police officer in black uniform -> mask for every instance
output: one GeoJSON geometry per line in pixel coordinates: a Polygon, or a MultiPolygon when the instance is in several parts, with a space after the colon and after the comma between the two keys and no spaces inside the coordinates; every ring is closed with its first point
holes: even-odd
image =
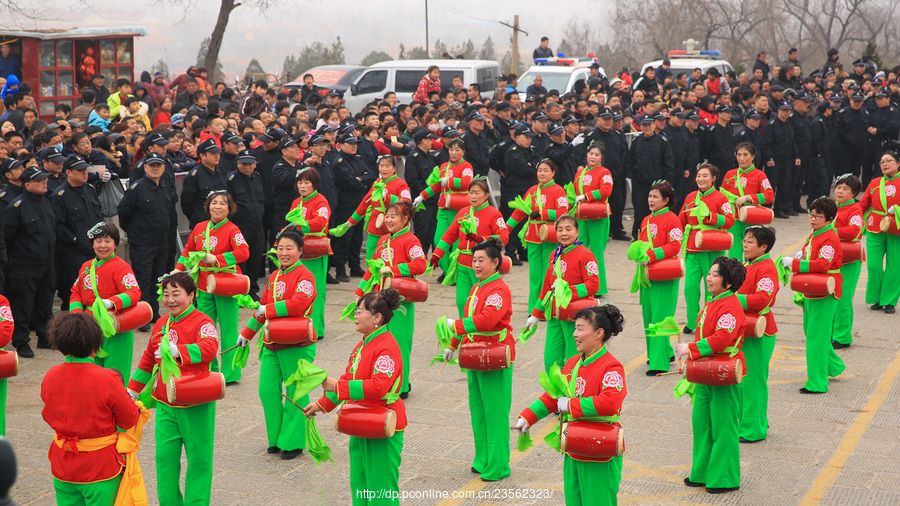
{"type": "MultiPolygon", "coordinates": [[[[459,133],[453,126],[446,126],[441,131],[441,139],[443,147],[432,154],[435,166],[440,166],[449,161],[450,160],[448,146],[449,142],[454,139],[459,137],[459,133]]],[[[490,166],[494,169],[493,160],[494,159],[490,158],[490,166]]],[[[493,149],[489,156],[490,157],[493,155],[493,149]]]]}
{"type": "Polygon", "coordinates": [[[650,212],[647,200],[652,182],[663,179],[673,182],[676,178],[674,160],[671,147],[668,141],[665,137],[655,133],[654,118],[646,114],[641,120],[641,127],[643,134],[633,140],[629,150],[626,166],[626,175],[632,179],[632,202],[634,209],[634,220],[632,232],[633,237],[638,237],[638,230],[642,221],[650,212]]]}
{"type": "Polygon", "coordinates": [[[256,170],[256,159],[251,150],[245,150],[240,152],[236,158],[237,170],[228,176],[227,190],[236,203],[236,212],[230,219],[241,231],[248,244],[250,255],[247,261],[240,264],[241,271],[250,278],[250,286],[249,295],[255,300],[259,300],[259,289],[258,280],[261,274],[261,260],[266,250],[266,241],[262,225],[265,208],[265,199],[262,178],[256,170]]]}
{"type": "Polygon", "coordinates": [[[498,143],[505,139],[509,139],[511,128],[510,122],[511,118],[511,107],[508,101],[500,101],[494,108],[497,114],[492,118],[493,130],[498,143]]]}
{"type": "Polygon", "coordinates": [[[0,214],[2,214],[8,207],[24,190],[23,186],[19,178],[24,170],[24,162],[13,158],[5,158],[0,165],[0,171],[8,182],[0,193],[0,214]]]}
{"type": "MultiPolygon", "coordinates": [[[[430,152],[434,141],[438,138],[433,135],[425,128],[419,127],[414,132],[413,137],[416,147],[406,159],[405,170],[405,180],[409,186],[411,195],[417,196],[427,187],[426,180],[433,171],[436,164],[430,152]]],[[[426,255],[433,246],[437,215],[438,194],[422,202],[425,208],[416,211],[413,217],[413,232],[419,240],[426,255]]]]}
{"type": "Polygon", "coordinates": [[[42,162],[43,169],[51,175],[47,180],[48,184],[48,195],[53,195],[66,181],[66,175],[63,168],[66,161],[66,157],[62,153],[60,149],[56,147],[48,147],[38,152],[37,156],[42,162]]]}
{"type": "MultiPolygon", "coordinates": [[[[159,310],[156,289],[157,280],[165,273],[166,261],[169,255],[168,238],[176,232],[171,228],[174,220],[171,214],[175,212],[171,194],[161,180],[167,164],[163,156],[151,152],[144,160],[145,175],[140,179],[132,182],[118,205],[119,221],[122,228],[127,233],[131,263],[141,291],[141,300],[148,302],[153,311],[154,321],[159,317],[159,310]]],[[[141,332],[148,332],[151,328],[152,322],[140,328],[141,332]]]]}
{"type": "Polygon", "coordinates": [[[299,146],[297,140],[286,135],[281,141],[282,157],[275,165],[272,170],[273,208],[273,222],[272,226],[280,231],[285,226],[285,216],[289,211],[294,200],[299,197],[296,181],[297,171],[303,167],[299,164],[300,155],[299,146]]]}
{"type": "Polygon", "coordinates": [[[30,333],[33,329],[38,337],[37,348],[50,349],[50,344],[47,338],[47,325],[51,317],[56,278],[54,268],[56,241],[55,224],[51,202],[47,195],[47,179],[50,175],[36,167],[29,167],[24,170],[20,176],[24,191],[9,207],[3,216],[3,233],[5,240],[5,250],[0,258],[4,260],[8,251],[8,274],[5,293],[10,302],[15,325],[11,342],[21,358],[34,358],[34,353],[30,346],[30,333]]]}
{"type": "Polygon", "coordinates": [[[778,107],[777,115],[770,120],[766,127],[763,137],[764,158],[766,165],[765,172],[775,191],[775,200],[773,204],[775,218],[788,218],[793,211],[792,191],[790,187],[791,173],[800,166],[793,125],[790,121],[791,105],[783,101],[778,107]]]}
{"type": "Polygon", "coordinates": [[[683,177],[677,177],[687,170],[686,162],[689,139],[688,141],[689,132],[684,126],[686,116],[684,112],[681,108],[675,108],[669,112],[668,122],[661,133],[667,138],[672,149],[676,177],[672,184],[677,196],[683,193],[683,177]]]}
{"type": "MultiPolygon", "coordinates": [[[[626,202],[627,191],[625,169],[628,151],[627,143],[623,133],[613,128],[613,113],[609,108],[604,108],[599,111],[596,121],[597,128],[584,138],[583,142],[577,146],[574,155],[578,165],[583,165],[586,161],[587,148],[595,141],[601,142],[605,147],[602,164],[611,172],[613,179],[613,191],[609,199],[610,209],[610,234],[613,239],[627,241],[631,240],[624,228],[622,218],[626,202]]],[[[563,125],[577,123],[577,119],[570,117],[573,122],[568,118],[564,120],[563,125]]]]}
{"type": "Polygon", "coordinates": [[[220,139],[223,151],[220,156],[219,166],[227,176],[238,170],[237,161],[237,157],[240,151],[244,149],[243,139],[238,135],[231,131],[225,131],[222,135],[220,139]]]}
{"type": "Polygon", "coordinates": [[[81,155],[74,154],[69,156],[64,165],[67,181],[55,192],[49,195],[55,218],[55,231],[57,240],[56,271],[57,292],[61,302],[61,311],[68,311],[71,288],[78,276],[78,272],[83,263],[93,258],[94,254],[91,242],[86,233],[96,224],[105,220],[95,189],[87,185],[89,164],[81,155]]]}
{"type": "Polygon", "coordinates": [[[549,135],[551,143],[546,152],[546,157],[553,161],[557,168],[556,175],[554,179],[557,184],[564,186],[569,183],[573,182],[579,165],[578,161],[575,157],[575,147],[566,139],[565,128],[560,125],[554,124],[550,126],[549,135]]]}
{"type": "MultiPolygon", "coordinates": [[[[164,156],[165,164],[165,169],[160,181],[170,194],[171,210],[170,216],[172,220],[171,227],[172,232],[168,238],[169,250],[166,263],[166,271],[174,270],[175,260],[181,252],[177,242],[177,216],[176,205],[179,199],[176,186],[176,168],[168,157],[169,153],[167,147],[171,142],[166,136],[154,131],[148,134],[142,144],[147,154],[154,153],[164,156]]],[[[136,161],[132,167],[129,181],[136,181],[144,177],[144,162],[148,157],[144,155],[142,159],[136,161]]],[[[193,161],[191,170],[197,166],[193,161]]]]}
{"type": "Polygon", "coordinates": [[[718,121],[706,129],[705,134],[701,139],[703,156],[711,164],[719,168],[719,174],[715,185],[719,187],[724,179],[724,174],[736,166],[734,147],[733,131],[730,123],[732,112],[731,108],[721,104],[717,109],[718,121]]]}
{"type": "Polygon", "coordinates": [[[281,230],[273,227],[274,204],[272,182],[272,168],[281,158],[280,140],[286,135],[283,130],[275,128],[268,128],[264,134],[257,137],[263,144],[252,150],[257,161],[257,166],[256,170],[262,178],[264,186],[265,208],[265,213],[262,225],[264,229],[268,244],[274,244],[276,234],[281,230]]]}
{"type": "MultiPolygon", "coordinates": [[[[534,154],[531,144],[532,140],[536,135],[526,124],[520,123],[515,126],[512,133],[514,143],[508,149],[504,158],[504,166],[500,181],[501,187],[501,195],[500,210],[505,220],[509,219],[513,212],[508,203],[518,196],[524,196],[528,189],[537,184],[536,169],[539,161],[534,154]]],[[[521,265],[522,260],[528,260],[518,235],[527,220],[524,220],[511,230],[505,253],[511,258],[513,265],[521,265]]]]}
{"type": "Polygon", "coordinates": [[[698,165],[702,162],[701,147],[701,139],[704,134],[700,120],[699,114],[694,110],[687,114],[685,120],[685,128],[688,142],[686,151],[685,170],[679,177],[681,178],[681,193],[676,193],[676,205],[670,209],[680,210],[688,194],[697,189],[695,177],[698,165]]]}
{"type": "Polygon", "coordinates": [[[549,117],[544,113],[539,111],[532,116],[531,120],[532,130],[536,135],[532,140],[532,149],[537,160],[541,160],[546,157],[546,152],[551,142],[547,134],[549,130],[549,117]]]}
{"type": "Polygon", "coordinates": [[[874,96],[877,107],[870,115],[870,121],[867,131],[868,135],[867,158],[864,164],[861,180],[865,188],[879,170],[876,166],[880,161],[886,149],[886,140],[897,140],[900,129],[900,110],[891,103],[890,90],[882,89],[874,96]]]}
{"type": "Polygon", "coordinates": [[[200,164],[189,173],[183,184],[181,202],[182,211],[189,220],[191,231],[200,222],[209,219],[209,215],[204,208],[205,200],[211,192],[219,190],[225,191],[227,187],[227,177],[223,170],[218,167],[220,156],[221,148],[217,146],[213,139],[207,139],[198,145],[197,152],[200,158],[200,164]]]}
{"type": "Polygon", "coordinates": [[[869,115],[862,107],[864,97],[859,93],[855,93],[850,96],[850,105],[843,107],[838,111],[837,131],[840,142],[839,157],[838,165],[835,172],[840,174],[849,173],[862,177],[862,167],[865,161],[868,139],[869,115]]]}
{"type": "Polygon", "coordinates": [[[811,134],[808,120],[806,116],[813,98],[803,92],[795,97],[790,119],[795,131],[795,139],[801,164],[795,167],[791,174],[790,183],[792,194],[792,216],[806,211],[800,204],[801,188],[806,179],[811,150],[811,134]]]}
{"type": "Polygon", "coordinates": [[[811,140],[806,182],[807,194],[807,209],[814,200],[820,197],[829,195],[831,179],[827,176],[826,160],[831,158],[832,150],[830,127],[826,115],[832,115],[828,102],[823,101],[816,108],[817,115],[810,121],[810,130],[811,140]]]}
{"type": "Polygon", "coordinates": [[[763,144],[762,134],[759,130],[759,126],[762,116],[754,109],[750,109],[744,116],[745,126],[739,132],[734,135],[733,141],[735,146],[741,143],[745,142],[753,145],[756,150],[756,155],[754,159],[754,166],[762,171],[764,169],[762,144],[763,144]]]}
{"type": "MultiPolygon", "coordinates": [[[[341,152],[333,165],[335,182],[339,192],[338,205],[334,213],[335,223],[342,224],[348,220],[362,200],[367,192],[378,176],[377,172],[370,171],[357,153],[357,145],[360,141],[348,133],[340,138],[341,152]]],[[[360,266],[360,260],[359,256],[362,245],[363,226],[354,227],[343,236],[335,239],[333,246],[334,252],[334,261],[337,279],[341,281],[349,281],[345,267],[349,264],[350,276],[361,277],[365,272],[360,266]]]]}
{"type": "Polygon", "coordinates": [[[487,137],[483,130],[485,124],[486,118],[477,111],[473,111],[468,117],[468,130],[459,137],[465,142],[465,158],[473,167],[475,175],[487,176],[490,168],[488,141],[487,137]]]}

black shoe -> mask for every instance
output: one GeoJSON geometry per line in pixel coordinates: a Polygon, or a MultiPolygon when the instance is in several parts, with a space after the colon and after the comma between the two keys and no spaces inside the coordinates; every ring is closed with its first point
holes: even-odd
{"type": "Polygon", "coordinates": [[[17,353],[20,358],[34,358],[35,354],[28,343],[26,343],[17,347],[17,353]]]}
{"type": "Polygon", "coordinates": [[[355,266],[350,268],[349,271],[351,277],[362,277],[365,275],[365,271],[360,268],[359,266],[355,266]]]}
{"type": "Polygon", "coordinates": [[[623,232],[616,233],[611,236],[612,240],[623,241],[631,241],[631,237],[629,236],[623,231],[623,232]]]}
{"type": "Polygon", "coordinates": [[[326,277],[326,284],[338,284],[341,282],[329,273],[326,277]]]}
{"type": "Polygon", "coordinates": [[[895,306],[891,305],[885,305],[884,308],[884,313],[887,314],[893,314],[897,311],[895,311],[895,306]]]}
{"type": "Polygon", "coordinates": [[[870,306],[871,311],[872,310],[881,310],[885,307],[877,303],[876,303],[870,306]]]}
{"type": "Polygon", "coordinates": [[[683,333],[686,334],[692,334],[694,333],[694,329],[692,329],[687,326],[686,325],[683,329],[683,333]]]}
{"type": "Polygon", "coordinates": [[[780,211],[776,211],[774,214],[774,217],[780,219],[789,219],[789,216],[784,213],[780,211]]]}
{"type": "Polygon", "coordinates": [[[437,279],[437,283],[442,283],[445,278],[445,274],[442,273],[437,279]]]}
{"type": "Polygon", "coordinates": [[[852,345],[849,343],[841,343],[836,341],[832,341],[832,345],[834,349],[845,349],[850,347],[852,345]]]}
{"type": "Polygon", "coordinates": [[[472,467],[471,470],[471,472],[476,474],[480,474],[481,472],[476,469],[477,468],[472,467]]]}
{"type": "Polygon", "coordinates": [[[758,440],[750,440],[743,437],[739,437],[739,443],[748,443],[750,444],[762,441],[766,440],[765,439],[765,438],[758,440]]]}
{"type": "Polygon", "coordinates": [[[685,477],[683,481],[686,486],[691,487],[702,487],[706,485],[704,483],[696,482],[691,481],[689,477],[685,477]]]}
{"type": "Polygon", "coordinates": [[[399,398],[404,400],[408,398],[409,394],[409,392],[403,392],[399,394],[399,398]]]}
{"type": "Polygon", "coordinates": [[[152,325],[148,323],[140,327],[139,327],[138,331],[141,332],[146,333],[151,331],[152,329],[152,325]]]}
{"type": "Polygon", "coordinates": [[[669,372],[666,370],[649,370],[645,373],[647,377],[648,376],[654,377],[662,373],[669,372]]]}
{"type": "Polygon", "coordinates": [[[791,210],[787,211],[786,212],[787,215],[792,217],[799,216],[799,213],[795,211],[791,210]]]}
{"type": "Polygon", "coordinates": [[[349,282],[350,280],[346,273],[346,272],[341,271],[343,272],[338,273],[337,276],[338,281],[343,282],[349,282]]]}
{"type": "Polygon", "coordinates": [[[319,335],[321,336],[317,336],[317,341],[321,341],[325,339],[325,335],[319,335]]]}
{"type": "Polygon", "coordinates": [[[596,300],[602,300],[604,298],[604,294],[597,294],[599,295],[595,295],[594,298],[596,300]]]}
{"type": "Polygon", "coordinates": [[[271,446],[266,449],[268,454],[275,454],[280,452],[281,451],[279,447],[275,446],[271,446]]]}
{"type": "Polygon", "coordinates": [[[805,213],[808,211],[798,204],[793,209],[794,212],[800,214],[805,213]]]}
{"type": "Polygon", "coordinates": [[[806,387],[801,387],[799,390],[800,393],[805,394],[823,394],[827,392],[820,392],[808,390],[806,387]]]}
{"type": "Polygon", "coordinates": [[[522,266],[523,264],[523,262],[517,258],[513,258],[512,260],[511,258],[511,264],[514,266],[522,266]]]}
{"type": "Polygon", "coordinates": [[[38,337],[37,341],[37,345],[36,345],[38,349],[51,349],[51,345],[49,341],[46,337],[38,337]]]}
{"type": "Polygon", "coordinates": [[[228,381],[224,384],[227,386],[235,385],[238,384],[238,380],[234,380],[232,381],[228,381]]]}
{"type": "Polygon", "coordinates": [[[706,492],[712,494],[718,494],[725,493],[738,490],[740,488],[738,487],[728,487],[718,488],[706,487],[706,492]]]}
{"type": "Polygon", "coordinates": [[[284,451],[281,456],[281,460],[291,460],[302,454],[303,450],[304,449],[298,449],[296,450],[284,451]]]}

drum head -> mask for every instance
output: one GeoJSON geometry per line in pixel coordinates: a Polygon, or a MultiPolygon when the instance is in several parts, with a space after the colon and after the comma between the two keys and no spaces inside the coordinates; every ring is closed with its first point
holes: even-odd
{"type": "Polygon", "coordinates": [[[760,316],[757,320],[754,329],[754,336],[760,338],[765,335],[766,324],[766,320],[764,316],[760,316]]]}
{"type": "Polygon", "coordinates": [[[387,438],[391,437],[395,434],[397,421],[397,413],[393,410],[388,410],[387,415],[385,421],[385,426],[384,431],[387,438]]]}
{"type": "Polygon", "coordinates": [[[379,229],[383,228],[384,222],[384,215],[383,213],[378,215],[375,221],[375,227],[379,229]]]}
{"type": "Polygon", "coordinates": [[[617,433],[617,437],[616,456],[622,456],[624,453],[624,429],[619,426],[617,433]]]}
{"type": "Polygon", "coordinates": [[[735,384],[740,384],[742,380],[743,376],[743,365],[741,359],[736,359],[734,363],[735,365],[735,384]]]}
{"type": "Polygon", "coordinates": [[[568,422],[563,420],[560,425],[560,450],[565,453],[567,446],[567,440],[568,422]]]}

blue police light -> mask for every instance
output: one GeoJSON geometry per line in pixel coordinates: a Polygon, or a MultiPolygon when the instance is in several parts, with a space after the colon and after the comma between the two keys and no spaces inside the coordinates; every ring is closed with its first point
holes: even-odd
{"type": "Polygon", "coordinates": [[[537,64],[544,64],[548,63],[548,59],[546,58],[538,58],[533,61],[537,64]]]}
{"type": "Polygon", "coordinates": [[[704,51],[700,51],[700,55],[719,57],[723,54],[719,51],[715,50],[706,50],[704,51]]]}
{"type": "Polygon", "coordinates": [[[558,57],[563,58],[565,57],[565,54],[562,52],[558,52],[558,57]]]}

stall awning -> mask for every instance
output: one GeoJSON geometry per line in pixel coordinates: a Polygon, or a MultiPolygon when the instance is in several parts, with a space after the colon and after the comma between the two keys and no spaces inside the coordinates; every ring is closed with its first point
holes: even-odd
{"type": "Polygon", "coordinates": [[[0,37],[20,37],[35,38],[43,40],[109,37],[122,37],[147,36],[147,30],[141,26],[136,25],[132,26],[99,28],[44,29],[36,30],[0,30],[0,37]]]}

